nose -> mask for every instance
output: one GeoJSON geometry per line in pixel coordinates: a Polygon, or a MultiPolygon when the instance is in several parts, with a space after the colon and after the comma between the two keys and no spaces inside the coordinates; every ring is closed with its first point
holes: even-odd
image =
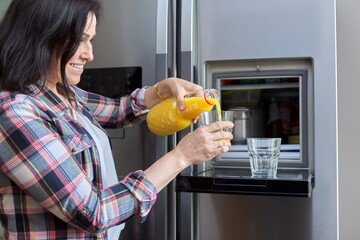
{"type": "Polygon", "coordinates": [[[81,58],[89,62],[93,60],[94,58],[92,51],[90,52],[84,52],[81,54],[81,58]]]}
{"type": "Polygon", "coordinates": [[[86,44],[86,46],[84,46],[82,53],[81,51],[81,56],[79,56],[83,59],[84,59],[89,62],[90,61],[92,61],[94,59],[93,50],[91,43],[90,44],[86,44]]]}

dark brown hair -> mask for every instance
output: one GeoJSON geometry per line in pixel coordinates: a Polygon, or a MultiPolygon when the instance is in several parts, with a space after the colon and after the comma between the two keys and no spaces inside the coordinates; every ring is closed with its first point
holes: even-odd
{"type": "Polygon", "coordinates": [[[0,24],[0,89],[4,90],[26,92],[29,85],[34,84],[44,84],[46,76],[49,70],[51,56],[56,53],[60,58],[60,68],[62,80],[67,91],[68,89],[68,83],[66,78],[65,69],[66,64],[76,51],[82,39],[87,19],[89,13],[93,13],[100,20],[102,8],[100,0],[13,0],[5,14],[0,24]]]}

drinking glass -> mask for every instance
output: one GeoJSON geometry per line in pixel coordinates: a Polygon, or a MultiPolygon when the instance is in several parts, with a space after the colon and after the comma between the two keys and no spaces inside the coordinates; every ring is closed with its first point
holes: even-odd
{"type": "MultiPolygon", "coordinates": [[[[210,125],[208,124],[219,121],[229,121],[233,122],[234,120],[234,111],[221,111],[213,110],[211,111],[207,111],[201,112],[199,119],[199,122],[200,126],[210,125]]],[[[220,130],[224,131],[228,131],[232,132],[233,128],[225,128],[220,130]]]]}
{"type": "MultiPolygon", "coordinates": [[[[233,122],[234,118],[234,111],[220,111],[219,114],[217,110],[213,110],[211,111],[205,111],[200,114],[198,122],[200,126],[204,126],[214,122],[220,121],[229,121],[233,122]]],[[[206,162],[199,166],[199,170],[202,171],[206,171],[213,168],[214,159],[211,160],[206,162]]],[[[221,129],[221,131],[228,131],[232,132],[233,128],[223,128],[225,129],[221,129]]],[[[231,140],[229,139],[224,139],[227,140],[231,140]]]]}
{"type": "Polygon", "coordinates": [[[272,178],[276,177],[277,172],[279,155],[280,155],[281,138],[247,138],[247,144],[250,160],[251,172],[253,177],[268,177],[272,178]]]}

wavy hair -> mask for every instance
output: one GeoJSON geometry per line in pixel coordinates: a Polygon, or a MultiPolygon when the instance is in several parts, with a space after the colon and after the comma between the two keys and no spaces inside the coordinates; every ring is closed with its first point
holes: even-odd
{"type": "Polygon", "coordinates": [[[13,0],[6,12],[0,24],[0,89],[4,90],[21,92],[26,93],[29,85],[38,84],[44,86],[46,77],[50,68],[51,56],[55,53],[60,59],[60,70],[63,83],[68,93],[69,87],[66,76],[65,69],[66,64],[75,53],[82,39],[87,19],[89,13],[93,13],[99,20],[102,16],[102,6],[100,0],[13,0]]]}

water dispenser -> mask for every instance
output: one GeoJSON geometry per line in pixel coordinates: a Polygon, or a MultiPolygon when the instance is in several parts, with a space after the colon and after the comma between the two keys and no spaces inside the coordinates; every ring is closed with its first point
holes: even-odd
{"type": "Polygon", "coordinates": [[[313,62],[311,58],[302,59],[267,59],[220,61],[208,61],[205,67],[206,88],[216,88],[220,93],[221,109],[226,110],[234,110],[236,114],[233,133],[234,137],[230,151],[224,153],[213,159],[212,169],[194,168],[189,174],[183,173],[177,180],[177,191],[213,192],[224,193],[253,194],[268,195],[310,196],[314,185],[315,174],[314,163],[314,119],[313,108],[314,104],[313,95],[313,62]],[[272,179],[255,179],[251,177],[249,157],[246,142],[246,137],[264,137],[281,138],[281,146],[277,177],[272,179]]]}

